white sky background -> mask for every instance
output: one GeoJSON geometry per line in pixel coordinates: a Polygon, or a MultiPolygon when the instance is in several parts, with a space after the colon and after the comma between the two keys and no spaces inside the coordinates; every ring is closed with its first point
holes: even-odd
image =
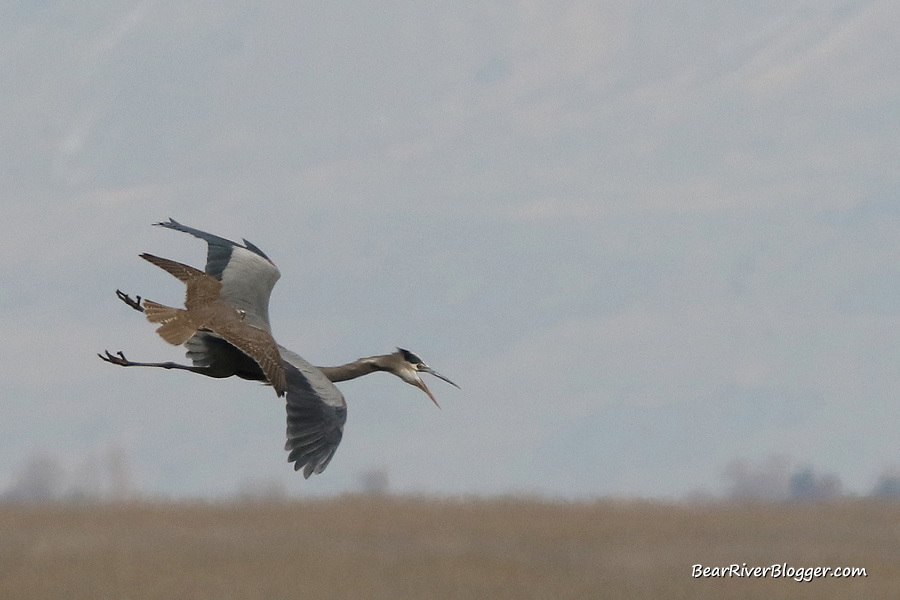
{"type": "Polygon", "coordinates": [[[890,0],[766,2],[737,7],[716,2],[460,2],[439,6],[406,2],[78,1],[11,2],[0,10],[0,184],[3,212],[0,235],[0,487],[30,455],[47,453],[74,470],[111,445],[123,449],[138,491],[181,496],[229,494],[250,479],[282,480],[292,494],[326,494],[357,489],[361,472],[385,467],[394,491],[440,493],[528,492],[577,497],[611,494],[671,497],[718,486],[729,461],[780,455],[840,476],[849,490],[866,493],[881,472],[900,464],[900,266],[900,55],[896,52],[900,7],[890,0]],[[463,387],[428,381],[443,407],[439,412],[420,391],[382,373],[341,385],[350,406],[345,438],[328,471],[305,482],[285,463],[283,403],[257,384],[154,370],[120,369],[100,362],[95,352],[121,349],[134,360],[182,360],[182,350],[166,346],[142,318],[115,299],[115,288],[176,304],[181,285],[136,256],[145,251],[202,266],[206,247],[196,239],[148,226],[171,216],[183,223],[262,247],[283,271],[270,306],[275,338],[317,364],[336,364],[403,345],[463,387]]]}

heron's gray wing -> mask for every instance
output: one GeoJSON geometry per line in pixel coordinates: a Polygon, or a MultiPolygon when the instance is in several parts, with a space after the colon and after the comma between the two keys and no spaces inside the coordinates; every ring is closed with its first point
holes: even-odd
{"type": "Polygon", "coordinates": [[[346,419],[346,403],[340,391],[321,371],[294,353],[279,347],[284,362],[287,379],[287,441],[284,448],[289,452],[288,461],[293,462],[295,470],[303,469],[303,476],[308,479],[313,473],[321,473],[330,462],[341,440],[346,419]]]}
{"type": "Polygon", "coordinates": [[[245,320],[251,325],[269,330],[268,304],[272,289],[280,277],[280,272],[268,257],[256,246],[244,239],[243,245],[224,238],[183,225],[171,219],[155,225],[190,234],[207,242],[208,246],[206,272],[222,282],[220,298],[245,312],[245,320]]]}

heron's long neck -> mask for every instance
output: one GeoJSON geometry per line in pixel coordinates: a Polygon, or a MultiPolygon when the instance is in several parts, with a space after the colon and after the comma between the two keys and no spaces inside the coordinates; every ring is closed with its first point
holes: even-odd
{"type": "Polygon", "coordinates": [[[339,382],[357,378],[361,376],[369,374],[376,371],[383,371],[388,370],[387,365],[387,361],[391,355],[381,355],[379,356],[365,357],[343,365],[331,367],[318,367],[321,372],[332,382],[339,382]]]}

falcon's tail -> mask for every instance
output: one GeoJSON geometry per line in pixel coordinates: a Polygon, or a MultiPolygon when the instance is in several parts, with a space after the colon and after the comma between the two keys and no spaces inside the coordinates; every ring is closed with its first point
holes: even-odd
{"type": "Polygon", "coordinates": [[[182,345],[196,333],[198,329],[190,317],[188,311],[167,306],[145,299],[143,303],[144,311],[148,320],[153,323],[163,323],[156,331],[165,341],[173,345],[182,345]]]}

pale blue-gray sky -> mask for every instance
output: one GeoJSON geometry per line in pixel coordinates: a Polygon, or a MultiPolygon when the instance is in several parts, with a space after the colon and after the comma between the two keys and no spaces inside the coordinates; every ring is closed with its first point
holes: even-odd
{"type": "Polygon", "coordinates": [[[737,7],[716,2],[584,1],[459,2],[437,6],[404,2],[142,1],[85,3],[12,2],[0,10],[0,184],[3,188],[0,258],[0,487],[8,484],[27,457],[43,451],[74,472],[112,445],[126,455],[135,487],[145,493],[183,495],[227,494],[249,479],[282,480],[292,494],[333,493],[357,488],[360,472],[384,467],[396,491],[446,493],[536,492],[574,497],[607,494],[677,496],[699,488],[716,489],[730,460],[781,455],[839,475],[849,489],[865,493],[882,471],[900,464],[898,397],[900,353],[900,71],[896,46],[900,7],[888,0],[763,2],[737,7]],[[115,288],[177,303],[181,286],[136,256],[146,250],[199,266],[206,250],[198,240],[148,226],[170,216],[192,226],[259,244],[283,271],[270,308],[277,340],[320,365],[408,346],[461,385],[461,392],[434,380],[440,412],[420,392],[384,374],[341,385],[350,405],[345,440],[325,474],[305,481],[290,470],[283,451],[284,407],[271,391],[244,381],[214,381],[181,373],[116,369],[95,357],[105,347],[145,361],[181,359],[140,317],[115,299],[115,288]]]}

